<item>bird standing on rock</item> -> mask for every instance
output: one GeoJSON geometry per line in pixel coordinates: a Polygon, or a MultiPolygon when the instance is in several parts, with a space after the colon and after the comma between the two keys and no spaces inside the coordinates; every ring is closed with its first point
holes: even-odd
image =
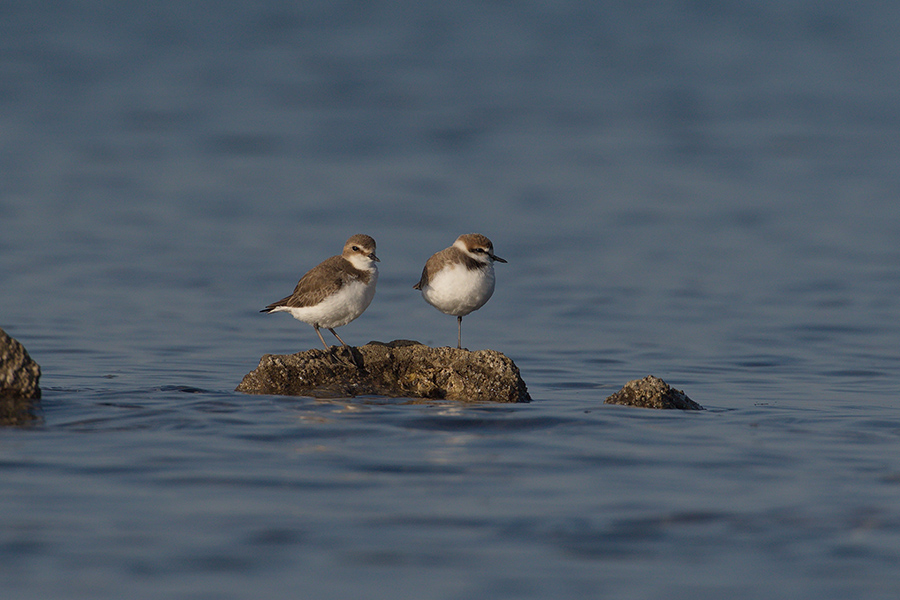
{"type": "Polygon", "coordinates": [[[459,236],[452,246],[436,253],[427,260],[419,282],[412,287],[421,291],[424,300],[442,312],[457,317],[458,325],[458,341],[457,348],[461,348],[461,318],[482,307],[492,296],[495,286],[494,262],[508,262],[494,254],[492,242],[483,235],[474,233],[459,236]]]}
{"type": "Polygon", "coordinates": [[[320,326],[326,328],[334,335],[344,348],[349,348],[333,328],[348,324],[364,312],[374,297],[378,275],[375,239],[367,235],[358,234],[350,237],[345,244],[341,255],[330,257],[309,271],[300,279],[291,295],[269,305],[259,312],[288,312],[295,318],[312,326],[325,347],[329,348],[319,330],[320,326]]]}

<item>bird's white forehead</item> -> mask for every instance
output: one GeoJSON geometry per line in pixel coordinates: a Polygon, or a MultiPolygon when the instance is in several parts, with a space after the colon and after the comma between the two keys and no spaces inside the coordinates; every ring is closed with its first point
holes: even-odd
{"type": "Polygon", "coordinates": [[[479,259],[485,258],[485,254],[476,253],[475,250],[480,248],[492,254],[492,246],[473,242],[467,243],[463,240],[457,240],[454,244],[454,246],[466,254],[474,258],[479,259]]]}
{"type": "Polygon", "coordinates": [[[454,246],[466,252],[470,252],[478,248],[481,248],[487,250],[492,250],[492,243],[484,243],[477,240],[459,238],[454,242],[454,246]]]}

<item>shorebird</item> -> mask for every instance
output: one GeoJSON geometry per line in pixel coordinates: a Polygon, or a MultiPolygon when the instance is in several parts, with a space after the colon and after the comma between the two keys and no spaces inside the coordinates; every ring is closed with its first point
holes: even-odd
{"type": "Polygon", "coordinates": [[[329,348],[319,329],[323,327],[329,330],[349,352],[349,347],[333,328],[348,324],[364,312],[374,297],[378,275],[375,239],[367,235],[357,234],[349,238],[345,244],[341,255],[328,258],[309,271],[300,279],[291,295],[269,305],[260,311],[264,313],[288,312],[295,318],[312,326],[325,347],[329,348]]]}
{"type": "Polygon", "coordinates": [[[461,329],[462,317],[482,307],[491,297],[495,288],[494,261],[505,263],[508,262],[494,254],[492,242],[486,237],[480,234],[465,234],[458,237],[453,245],[432,255],[425,264],[420,281],[412,287],[421,291],[424,299],[443,313],[456,316],[458,323],[458,348],[461,348],[461,329]]]}

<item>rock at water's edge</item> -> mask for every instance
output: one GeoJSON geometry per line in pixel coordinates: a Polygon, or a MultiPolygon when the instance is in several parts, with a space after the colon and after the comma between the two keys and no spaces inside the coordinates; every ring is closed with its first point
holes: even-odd
{"type": "Polygon", "coordinates": [[[350,349],[360,367],[353,364],[346,348],[335,346],[328,350],[313,349],[291,355],[264,355],[256,369],[246,375],[235,391],[254,394],[295,395],[321,397],[351,397],[363,395],[454,400],[460,401],[523,402],[531,401],[526,386],[514,362],[500,352],[490,350],[470,351],[447,347],[433,348],[413,341],[397,340],[389,343],[374,342],[350,349]]]}
{"type": "Polygon", "coordinates": [[[625,384],[622,389],[608,397],[605,401],[606,404],[614,404],[638,407],[661,409],[704,410],[702,406],[693,401],[681,391],[670,387],[665,381],[649,374],[646,378],[631,381],[625,384]]]}

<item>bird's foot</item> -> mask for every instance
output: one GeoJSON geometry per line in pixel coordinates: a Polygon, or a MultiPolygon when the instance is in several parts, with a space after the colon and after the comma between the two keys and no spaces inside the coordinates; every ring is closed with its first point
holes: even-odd
{"type": "Polygon", "coordinates": [[[361,358],[357,357],[358,352],[354,352],[353,348],[346,346],[334,346],[330,347],[332,360],[336,363],[338,363],[354,367],[360,371],[363,367],[361,362],[361,358]]]}

